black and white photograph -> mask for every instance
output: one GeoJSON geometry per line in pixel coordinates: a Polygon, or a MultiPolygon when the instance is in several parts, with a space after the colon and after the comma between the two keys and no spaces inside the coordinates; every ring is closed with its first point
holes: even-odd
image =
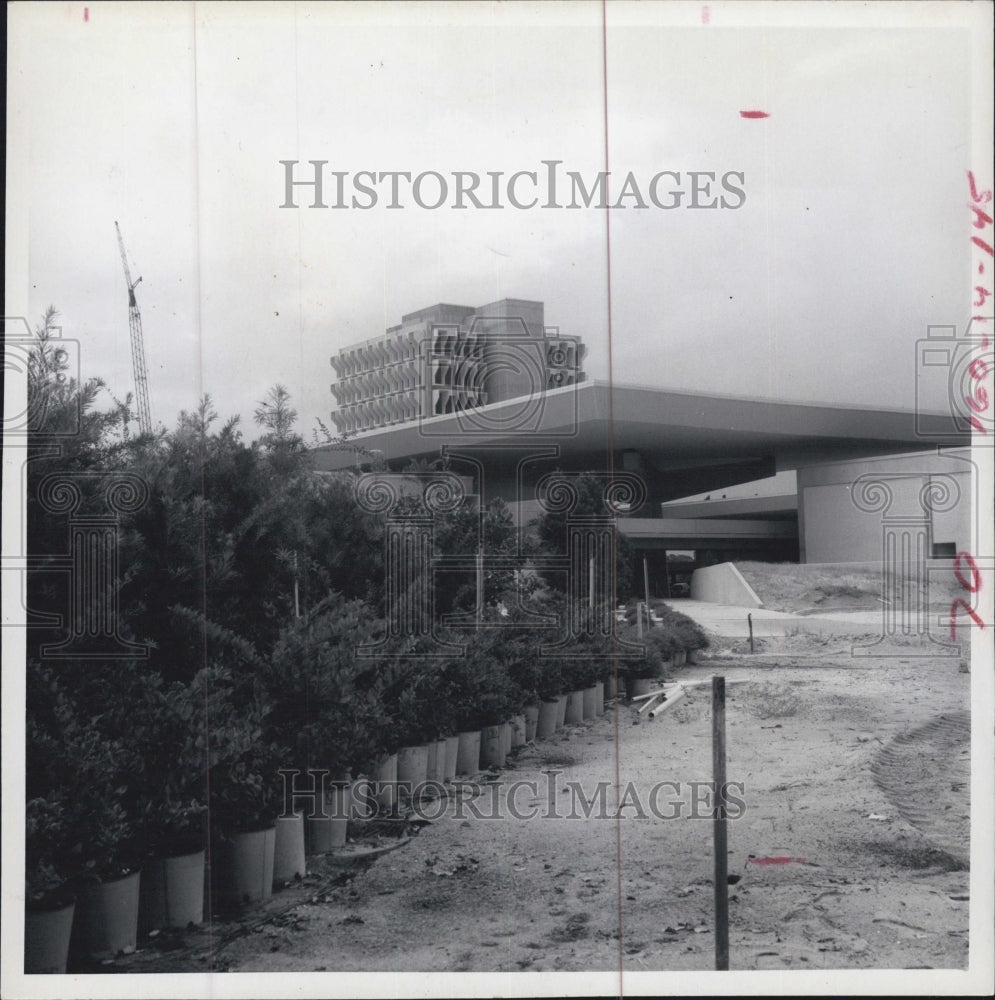
{"type": "Polygon", "coordinates": [[[7,5],[2,594],[2,994],[10,998],[744,995],[990,995],[995,985],[995,475],[995,241],[992,2],[651,1],[22,2],[7,5]]]}

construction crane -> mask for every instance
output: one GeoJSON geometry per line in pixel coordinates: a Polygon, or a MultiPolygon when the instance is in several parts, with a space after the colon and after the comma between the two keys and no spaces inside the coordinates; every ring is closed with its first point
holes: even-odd
{"type": "Polygon", "coordinates": [[[147,371],[145,357],[141,316],[135,294],[135,289],[142,279],[140,275],[136,281],[132,281],[120,229],[116,220],[115,227],[128,291],[129,323],[135,392],[138,414],[138,421],[141,434],[150,434],[152,430],[147,371]]]}

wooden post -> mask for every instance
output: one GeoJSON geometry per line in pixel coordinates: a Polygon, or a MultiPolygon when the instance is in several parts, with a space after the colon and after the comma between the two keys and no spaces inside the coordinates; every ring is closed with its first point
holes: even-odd
{"type": "Polygon", "coordinates": [[[725,731],[725,678],[721,676],[712,676],[712,739],[713,761],[714,803],[713,823],[714,847],[715,958],[715,968],[726,972],[729,968],[728,915],[728,870],[726,812],[726,754],[725,731]]]}
{"type": "Polygon", "coordinates": [[[752,615],[748,613],[749,640],[751,653],[755,652],[754,644],[754,640],[752,620],[752,615]]]}
{"type": "Polygon", "coordinates": [[[646,555],[643,558],[643,567],[644,587],[647,610],[648,612],[650,605],[650,589],[649,584],[648,561],[646,555]]]}
{"type": "Polygon", "coordinates": [[[642,602],[637,602],[636,608],[637,626],[637,635],[639,639],[643,638],[642,608],[642,602]]]}

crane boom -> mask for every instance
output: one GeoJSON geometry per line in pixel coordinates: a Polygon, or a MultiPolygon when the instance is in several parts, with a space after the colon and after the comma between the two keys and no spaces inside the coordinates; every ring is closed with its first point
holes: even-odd
{"type": "Polygon", "coordinates": [[[152,433],[152,427],[141,315],[135,295],[135,289],[142,279],[132,281],[119,224],[115,220],[115,227],[128,291],[129,325],[136,401],[140,431],[143,435],[152,433]]]}

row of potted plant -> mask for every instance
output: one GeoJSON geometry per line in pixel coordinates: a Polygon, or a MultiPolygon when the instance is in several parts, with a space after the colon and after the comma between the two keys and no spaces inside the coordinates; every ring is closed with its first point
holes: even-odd
{"type": "MultiPolygon", "coordinates": [[[[141,662],[53,670],[30,664],[28,710],[26,971],[65,971],[69,929],[74,952],[101,959],[135,949],[138,931],[203,921],[205,881],[217,902],[263,899],[279,881],[304,870],[304,822],[285,814],[281,770],[327,771],[330,781],[321,819],[306,822],[309,850],[328,851],[344,843],[348,780],[361,775],[384,782],[423,777],[440,780],[502,762],[511,746],[600,709],[617,676],[660,676],[676,639],[662,628],[639,659],[615,660],[612,642],[601,637],[560,650],[560,657],[537,656],[537,645],[549,635],[532,629],[470,629],[443,636],[466,651],[440,655],[426,638],[377,644],[382,627],[361,602],[333,599],[287,628],[268,661],[243,663],[229,651],[187,683],[165,681],[141,662]],[[45,944],[45,929],[63,934],[61,943],[45,944]]],[[[388,809],[395,803],[389,795],[379,803],[388,809]]]]}

